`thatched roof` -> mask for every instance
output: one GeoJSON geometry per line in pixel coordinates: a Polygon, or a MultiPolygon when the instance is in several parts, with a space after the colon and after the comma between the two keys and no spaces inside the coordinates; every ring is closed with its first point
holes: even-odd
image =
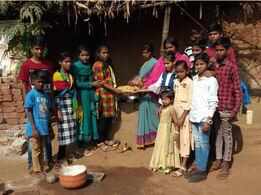
{"type": "Polygon", "coordinates": [[[131,14],[132,10],[149,8],[152,7],[154,8],[153,12],[153,16],[157,16],[157,12],[156,8],[175,3],[177,1],[175,0],[163,1],[153,0],[151,1],[147,0],[143,1],[131,0],[115,0],[111,1],[99,0],[88,0],[80,1],[74,0],[74,4],[79,11],[79,13],[81,13],[89,15],[89,16],[94,14],[99,15],[107,16],[110,18],[114,18],[116,15],[123,14],[125,18],[128,18],[131,14]]]}

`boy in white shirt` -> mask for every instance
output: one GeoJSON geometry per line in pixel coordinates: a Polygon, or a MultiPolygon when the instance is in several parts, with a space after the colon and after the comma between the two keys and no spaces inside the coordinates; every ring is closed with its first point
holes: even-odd
{"type": "Polygon", "coordinates": [[[195,61],[195,67],[198,73],[193,79],[192,92],[192,104],[189,116],[190,120],[192,124],[192,132],[195,144],[195,168],[190,174],[188,178],[188,182],[197,182],[206,179],[207,173],[207,169],[209,153],[210,148],[209,141],[210,127],[212,123],[212,118],[216,109],[218,101],[217,90],[218,92],[218,83],[215,77],[211,77],[207,74],[209,59],[207,54],[203,53],[196,56],[195,61]]]}

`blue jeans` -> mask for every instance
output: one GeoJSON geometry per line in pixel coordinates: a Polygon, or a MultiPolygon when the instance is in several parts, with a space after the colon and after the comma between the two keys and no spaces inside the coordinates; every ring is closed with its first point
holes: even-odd
{"type": "MultiPolygon", "coordinates": [[[[44,162],[48,162],[47,163],[51,161],[52,159],[52,148],[50,136],[43,136],[44,144],[43,153],[44,151],[44,162]]],[[[31,169],[32,165],[32,147],[30,141],[28,141],[28,169],[31,169]]]]}
{"type": "Polygon", "coordinates": [[[202,171],[206,171],[207,169],[209,153],[210,148],[209,143],[209,136],[210,130],[209,128],[208,132],[203,132],[202,129],[202,123],[192,123],[192,132],[195,144],[195,162],[198,169],[202,171]]]}

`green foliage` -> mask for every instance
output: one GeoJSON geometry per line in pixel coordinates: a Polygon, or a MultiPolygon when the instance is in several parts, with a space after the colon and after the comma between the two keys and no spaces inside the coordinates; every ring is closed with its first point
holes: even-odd
{"type": "Polygon", "coordinates": [[[0,14],[6,14],[7,12],[10,7],[14,7],[15,6],[15,2],[9,1],[0,1],[0,14]]]}
{"type": "Polygon", "coordinates": [[[23,54],[21,55],[29,56],[30,50],[31,41],[33,36],[40,35],[45,35],[45,31],[46,29],[51,27],[50,25],[43,23],[36,23],[32,24],[18,23],[18,24],[11,28],[10,28],[4,32],[10,37],[10,40],[8,44],[8,48],[7,52],[14,52],[19,51],[23,54]]]}
{"type": "Polygon", "coordinates": [[[63,9],[65,4],[63,0],[55,0],[51,1],[45,1],[45,4],[44,2],[46,9],[51,9],[55,8],[58,12],[61,12],[63,9]]]}
{"type": "Polygon", "coordinates": [[[20,10],[20,20],[25,21],[25,22],[29,21],[29,23],[33,24],[37,22],[41,21],[44,12],[44,8],[38,3],[34,2],[28,2],[23,5],[23,6],[20,10]]]}
{"type": "MultiPolygon", "coordinates": [[[[45,35],[45,33],[46,29],[51,27],[50,25],[42,21],[43,16],[46,10],[44,6],[43,7],[43,2],[23,2],[21,1],[20,3],[16,2],[18,7],[21,6],[20,11],[19,19],[16,25],[9,27],[6,29],[4,29],[4,33],[7,34],[10,40],[8,44],[8,48],[6,52],[11,52],[15,53],[19,52],[22,55],[29,56],[31,41],[33,36],[40,35],[45,35]]],[[[9,10],[10,6],[14,6],[13,2],[0,1],[1,5],[0,3],[3,12],[9,10]]]]}

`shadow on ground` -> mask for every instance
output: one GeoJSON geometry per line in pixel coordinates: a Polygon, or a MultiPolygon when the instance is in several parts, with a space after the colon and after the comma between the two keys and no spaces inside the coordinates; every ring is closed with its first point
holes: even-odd
{"type": "Polygon", "coordinates": [[[102,182],[98,183],[88,183],[80,189],[70,190],[65,189],[61,187],[59,183],[54,184],[50,184],[42,183],[40,186],[40,194],[56,195],[60,194],[65,195],[71,195],[78,194],[76,195],[85,194],[93,194],[97,195],[112,194],[134,194],[136,195],[143,194],[143,187],[145,183],[152,175],[150,171],[144,168],[133,168],[117,167],[109,169],[95,168],[91,171],[101,171],[105,172],[106,176],[102,182]]]}

